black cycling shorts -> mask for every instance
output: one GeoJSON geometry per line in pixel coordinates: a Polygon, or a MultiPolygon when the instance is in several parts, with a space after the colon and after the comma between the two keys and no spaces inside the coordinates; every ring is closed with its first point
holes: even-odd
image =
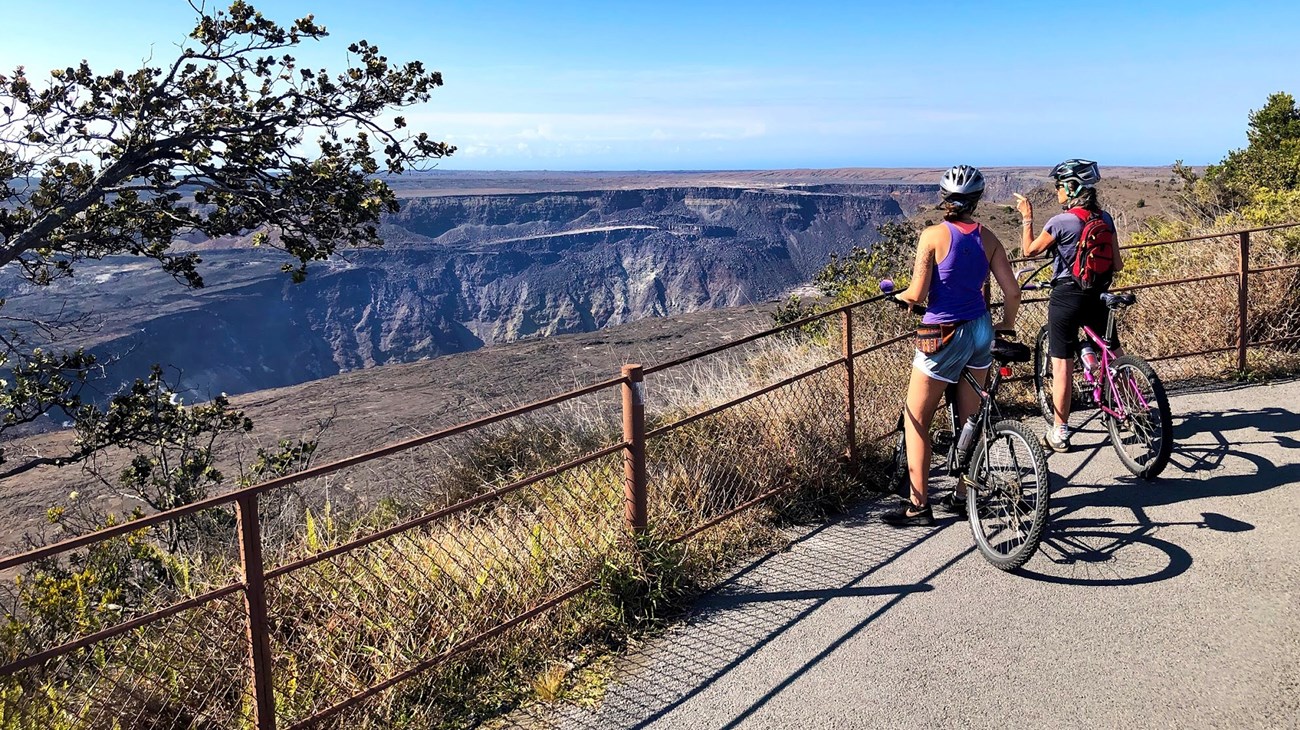
{"type": "MultiPolygon", "coordinates": [[[[1051,292],[1048,310],[1048,327],[1049,353],[1052,358],[1072,359],[1079,350],[1081,327],[1087,325],[1100,337],[1104,338],[1109,312],[1100,299],[1101,291],[1083,292],[1074,281],[1068,279],[1055,284],[1051,292]]],[[[1107,343],[1111,348],[1119,346],[1116,338],[1107,343]]]]}

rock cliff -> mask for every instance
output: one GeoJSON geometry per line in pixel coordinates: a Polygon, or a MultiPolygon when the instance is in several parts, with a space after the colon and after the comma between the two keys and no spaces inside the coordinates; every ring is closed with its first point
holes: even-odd
{"type": "Polygon", "coordinates": [[[349,252],[345,258],[315,266],[301,286],[290,283],[274,257],[252,249],[209,248],[203,252],[208,288],[190,293],[153,268],[125,259],[87,263],[73,280],[42,291],[22,287],[8,277],[6,313],[37,314],[55,308],[104,316],[102,330],[84,340],[109,363],[98,391],[108,393],[155,361],[173,367],[190,399],[288,385],[350,370],[441,355],[524,338],[589,331],[638,319],[770,300],[809,280],[831,253],[873,243],[877,224],[899,217],[934,197],[934,186],[898,184],[765,187],[685,187],[417,197],[405,201],[401,212],[384,221],[385,249],[349,252]]]}

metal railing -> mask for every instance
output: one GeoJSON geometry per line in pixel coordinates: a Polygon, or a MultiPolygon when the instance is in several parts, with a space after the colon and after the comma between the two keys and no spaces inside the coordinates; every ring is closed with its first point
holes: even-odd
{"type": "MultiPolygon", "coordinates": [[[[0,727],[274,727],[361,726],[359,719],[440,701],[435,690],[411,700],[419,679],[532,620],[544,620],[598,585],[609,553],[636,545],[629,537],[649,530],[682,542],[792,492],[833,488],[875,439],[891,430],[910,367],[910,321],[875,305],[877,297],[820,313],[657,366],[627,365],[617,377],[491,416],[157,514],[145,516],[0,560],[0,572],[12,580],[0,666],[0,727]],[[366,484],[425,485],[429,504],[423,512],[356,518],[340,529],[330,508],[366,484]],[[181,560],[159,546],[160,534],[186,536],[193,555],[181,560]],[[555,413],[581,410],[578,429],[555,413]]],[[[1158,313],[1193,296],[1236,298],[1230,322],[1201,321],[1178,337],[1148,335],[1148,330],[1179,329],[1127,323],[1126,346],[1164,362],[1234,352],[1236,371],[1246,370],[1250,347],[1289,348],[1300,341],[1300,314],[1294,301],[1300,260],[1277,245],[1251,251],[1250,236],[1285,225],[1129,247],[1133,251],[1196,242],[1207,261],[1235,259],[1236,269],[1119,287],[1147,292],[1136,309],[1158,313]],[[1211,247],[1224,236],[1237,241],[1227,258],[1211,247]]],[[[1021,330],[1031,337],[1047,314],[1041,298],[1026,299],[1021,330]]]]}
{"type": "MultiPolygon", "coordinates": [[[[1149,361],[1198,360],[1188,368],[1175,366],[1165,379],[1177,380],[1197,375],[1243,373],[1249,369],[1248,350],[1252,347],[1275,347],[1293,344],[1300,329],[1300,311],[1271,309],[1269,304],[1285,302],[1289,287],[1297,286],[1298,254],[1294,247],[1272,246],[1252,252],[1251,235],[1296,228],[1298,222],[1124,246],[1120,247],[1131,261],[1129,268],[1145,266],[1140,257],[1155,251],[1167,259],[1150,269],[1186,267],[1178,259],[1191,255],[1204,273],[1178,278],[1134,281],[1122,274],[1112,290],[1140,292],[1139,305],[1127,314],[1121,328],[1122,339],[1149,361]],[[1170,322],[1162,312],[1203,311],[1208,317],[1231,311],[1231,318],[1212,318],[1186,322],[1170,322]],[[1221,362],[1217,371],[1206,367],[1206,357],[1232,352],[1234,359],[1221,362]],[[1229,300],[1236,305],[1225,311],[1220,302],[1229,300]],[[1255,288],[1253,318],[1251,292],[1252,282],[1255,288]],[[1196,248],[1173,249],[1199,243],[1196,248]]],[[[1047,320],[1047,296],[1025,297],[1018,329],[1032,337],[1047,320]]],[[[1034,259],[1017,259],[1014,264],[1034,259]]]]}

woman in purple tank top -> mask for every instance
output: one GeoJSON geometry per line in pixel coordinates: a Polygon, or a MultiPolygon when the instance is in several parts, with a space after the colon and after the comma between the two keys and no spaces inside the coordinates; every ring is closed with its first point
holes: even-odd
{"type": "MultiPolygon", "coordinates": [[[[1019,288],[1002,243],[972,216],[984,189],[983,175],[976,169],[962,164],[947,171],[940,181],[945,221],[921,232],[911,285],[896,297],[903,301],[928,304],[923,323],[955,327],[951,340],[934,354],[915,353],[906,402],[905,437],[911,490],[908,504],[883,516],[883,521],[896,526],[935,524],[927,493],[931,448],[928,432],[939,401],[949,384],[959,382],[962,370],[968,368],[982,385],[992,364],[991,349],[995,331],[1013,331],[1020,301],[1019,288]],[[994,325],[982,290],[991,271],[1004,294],[1003,320],[994,325]]],[[[964,420],[978,408],[979,398],[972,388],[959,388],[958,404],[959,417],[964,420]]],[[[964,486],[959,482],[957,491],[940,502],[940,508],[955,514],[966,514],[964,486]]]]}

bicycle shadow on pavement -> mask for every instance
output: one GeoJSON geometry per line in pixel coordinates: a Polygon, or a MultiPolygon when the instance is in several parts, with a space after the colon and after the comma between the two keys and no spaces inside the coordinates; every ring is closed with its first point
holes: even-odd
{"type": "Polygon", "coordinates": [[[608,687],[598,709],[567,706],[528,710],[529,722],[513,726],[583,729],[677,727],[684,718],[674,712],[691,700],[709,702],[727,690],[716,685],[742,665],[783,664],[791,659],[789,645],[799,634],[803,620],[834,602],[833,610],[861,618],[860,629],[911,594],[933,590],[928,580],[971,552],[967,550],[920,582],[900,585],[882,585],[872,579],[876,572],[940,533],[943,529],[897,530],[881,523],[878,514],[895,503],[881,496],[856,507],[843,516],[804,532],[789,548],[759,558],[697,601],[686,619],[677,623],[654,641],[649,650],[633,652],[616,660],[617,681],[608,687]]]}
{"type": "Polygon", "coordinates": [[[1219,532],[1245,532],[1255,528],[1250,523],[1213,512],[1202,512],[1200,521],[1161,521],[1150,518],[1149,509],[1206,498],[1240,496],[1258,493],[1300,481],[1300,442],[1291,435],[1300,430],[1300,414],[1282,407],[1235,409],[1221,412],[1198,411],[1176,416],[1174,456],[1160,477],[1147,482],[1128,475],[1111,455],[1117,473],[1107,483],[1090,488],[1076,481],[1089,465],[1112,450],[1104,434],[1083,446],[1093,451],[1066,477],[1072,489],[1064,497],[1054,498],[1052,520],[1039,552],[1019,573],[1045,582],[1081,585],[1132,585],[1170,579],[1190,569],[1194,559],[1187,549],[1156,534],[1186,535],[1191,533],[1174,528],[1206,529],[1219,532]],[[1133,520],[1088,516],[1118,508],[1132,513],[1133,520]]]}
{"type": "MultiPolygon", "coordinates": [[[[516,714],[507,727],[592,729],[609,728],[736,727],[748,719],[837,650],[872,628],[875,622],[913,594],[931,590],[931,582],[974,552],[970,546],[910,584],[881,583],[878,573],[917,548],[961,520],[945,520],[938,529],[896,530],[880,523],[878,513],[892,505],[889,497],[863,503],[845,516],[818,525],[801,527],[789,549],[758,558],[697,602],[691,614],[648,644],[615,660],[611,675],[619,678],[607,686],[598,706],[533,706],[516,714]],[[709,724],[694,713],[706,708],[722,708],[709,724]],[[759,677],[760,685],[738,694],[737,685],[759,677]]],[[[1165,477],[1151,484],[1113,478],[1124,470],[1111,451],[1104,429],[1093,429],[1076,458],[1107,474],[1107,487],[1072,489],[1055,502],[1055,518],[1044,548],[1021,573],[1046,582],[1086,585],[1124,585],[1166,580],[1185,572],[1193,563],[1192,553],[1166,536],[1201,529],[1229,532],[1247,532],[1255,526],[1227,515],[1204,511],[1199,520],[1159,522],[1147,516],[1148,508],[1205,497],[1257,492],[1300,477],[1300,467],[1292,466],[1260,483],[1268,460],[1233,448],[1233,439],[1209,422],[1220,414],[1194,413],[1182,416],[1180,452],[1188,459],[1169,466],[1165,477]],[[1250,466],[1249,473],[1219,475],[1193,465],[1231,461],[1250,466]],[[1134,519],[1099,516],[1100,507],[1121,507],[1134,514],[1134,519]]],[[[1270,442],[1293,448],[1280,440],[1300,426],[1300,416],[1277,408],[1228,414],[1235,420],[1219,422],[1237,428],[1252,428],[1277,436],[1270,442]]]]}
{"type": "Polygon", "coordinates": [[[1275,445],[1283,449],[1300,450],[1300,441],[1293,436],[1300,431],[1300,413],[1279,407],[1266,407],[1259,409],[1234,409],[1220,412],[1200,411],[1175,416],[1174,451],[1170,462],[1186,472],[1216,469],[1232,446],[1259,445],[1275,445]],[[1226,433],[1255,429],[1261,438],[1248,440],[1227,438],[1226,433]],[[1199,437],[1210,437],[1219,448],[1207,450],[1201,445],[1193,443],[1199,437]],[[1206,460],[1206,454],[1220,457],[1218,461],[1206,460]]]}

